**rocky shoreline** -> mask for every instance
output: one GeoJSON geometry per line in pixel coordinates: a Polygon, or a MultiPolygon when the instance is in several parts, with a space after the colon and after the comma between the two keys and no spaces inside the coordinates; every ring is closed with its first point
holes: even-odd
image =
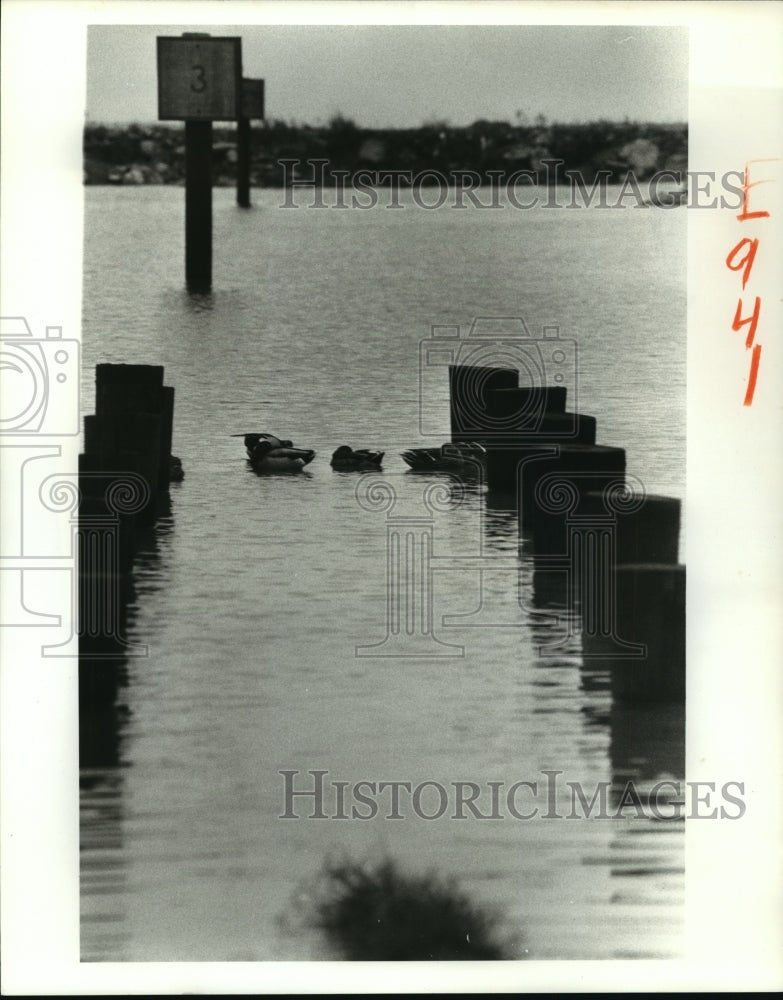
{"type": "MultiPolygon", "coordinates": [[[[365,129],[337,115],[326,127],[276,122],[254,123],[251,141],[251,185],[255,187],[283,187],[290,177],[281,160],[326,160],[325,175],[330,178],[334,171],[405,171],[415,176],[431,170],[444,174],[471,170],[490,183],[493,172],[508,175],[517,170],[541,171],[544,160],[563,160],[560,172],[576,171],[589,184],[601,170],[610,172],[609,182],[622,182],[630,171],[641,182],[660,170],[687,171],[688,125],[598,122],[585,124],[548,124],[540,119],[533,125],[480,121],[462,128],[439,122],[405,130],[365,129]]],[[[156,125],[109,126],[90,123],[84,130],[84,184],[100,185],[185,184],[185,140],[183,127],[156,125]]],[[[232,186],[236,183],[237,146],[235,129],[215,126],[213,133],[213,185],[232,186]]]]}

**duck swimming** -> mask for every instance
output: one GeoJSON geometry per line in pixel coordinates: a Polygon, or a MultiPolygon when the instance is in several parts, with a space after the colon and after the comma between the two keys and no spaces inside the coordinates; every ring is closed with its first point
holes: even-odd
{"type": "Polygon", "coordinates": [[[279,440],[270,435],[259,435],[259,439],[251,452],[248,446],[250,464],[256,472],[266,472],[270,471],[289,472],[299,471],[312,461],[315,456],[315,451],[307,449],[300,449],[292,447],[290,441],[282,441],[276,444],[279,440]]]}
{"type": "Polygon", "coordinates": [[[354,450],[344,445],[337,448],[333,454],[330,464],[333,469],[340,471],[369,470],[380,469],[385,452],[365,449],[354,450]]]}
{"type": "Polygon", "coordinates": [[[455,471],[467,472],[482,467],[486,461],[486,449],[480,444],[476,442],[463,442],[459,443],[445,443],[442,447],[411,449],[400,454],[411,469],[416,472],[455,471]]]}
{"type": "Polygon", "coordinates": [[[266,433],[251,433],[244,435],[244,444],[247,451],[248,457],[252,459],[253,452],[259,443],[263,441],[268,442],[274,447],[279,448],[289,448],[293,446],[292,441],[280,439],[274,435],[266,433]]]}
{"type": "Polygon", "coordinates": [[[178,456],[171,455],[169,459],[169,478],[170,482],[181,482],[184,478],[184,471],[181,460],[178,456]]]}

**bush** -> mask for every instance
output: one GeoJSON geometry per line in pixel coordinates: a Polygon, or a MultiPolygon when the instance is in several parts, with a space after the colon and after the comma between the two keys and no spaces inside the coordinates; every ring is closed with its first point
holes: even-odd
{"type": "Polygon", "coordinates": [[[340,957],[348,960],[411,961],[444,960],[486,960],[507,958],[505,947],[497,938],[498,914],[475,904],[460,890],[453,879],[444,879],[432,873],[421,876],[406,875],[389,859],[373,865],[345,861],[327,861],[313,891],[306,895],[304,919],[306,926],[320,930],[340,957]]]}

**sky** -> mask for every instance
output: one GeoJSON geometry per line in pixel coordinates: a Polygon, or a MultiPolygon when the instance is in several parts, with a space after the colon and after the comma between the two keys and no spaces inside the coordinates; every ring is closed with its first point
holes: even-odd
{"type": "Polygon", "coordinates": [[[157,121],[156,36],[199,30],[215,35],[239,35],[242,39],[243,76],[265,78],[267,118],[319,125],[339,114],[365,127],[415,127],[425,122],[444,121],[463,126],[479,119],[531,122],[539,115],[556,122],[583,122],[601,119],[655,122],[686,122],[688,109],[688,29],[683,27],[616,26],[424,25],[211,25],[92,25],[88,28],[87,83],[87,121],[106,123],[157,121]]]}

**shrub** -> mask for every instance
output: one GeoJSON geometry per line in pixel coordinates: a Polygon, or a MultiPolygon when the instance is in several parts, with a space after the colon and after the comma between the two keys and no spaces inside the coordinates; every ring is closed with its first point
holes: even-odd
{"type": "Polygon", "coordinates": [[[387,859],[375,864],[358,864],[347,860],[326,862],[313,892],[307,897],[305,923],[320,930],[340,957],[349,960],[488,960],[506,958],[505,947],[497,938],[498,914],[474,903],[460,890],[454,879],[445,879],[433,873],[418,876],[403,873],[393,861],[387,859]]]}

